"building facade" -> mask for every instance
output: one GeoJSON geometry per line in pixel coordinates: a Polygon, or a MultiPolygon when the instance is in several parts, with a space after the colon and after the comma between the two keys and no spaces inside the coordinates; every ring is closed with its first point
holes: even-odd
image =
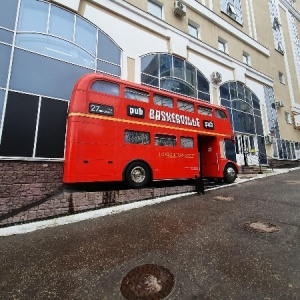
{"type": "MultiPolygon", "coordinates": [[[[236,139],[236,144],[228,142],[224,147],[227,157],[245,165],[245,152],[251,164],[267,163],[270,158],[282,160],[300,160],[300,27],[299,0],[179,0],[71,0],[2,0],[0,16],[0,169],[11,171],[13,183],[6,176],[2,177],[2,203],[11,203],[12,196],[7,190],[8,186],[20,185],[12,193],[19,190],[26,196],[24,185],[28,184],[28,190],[40,177],[40,173],[31,175],[31,183],[22,182],[25,170],[27,175],[31,164],[42,166],[36,168],[56,170],[56,180],[53,191],[61,186],[61,168],[64,158],[66,116],[73,86],[79,77],[89,72],[101,72],[137,83],[164,89],[227,107],[236,139]],[[22,164],[23,172],[15,174],[22,164]]],[[[47,194],[46,190],[42,195],[38,193],[33,195],[29,202],[47,194]]]]}

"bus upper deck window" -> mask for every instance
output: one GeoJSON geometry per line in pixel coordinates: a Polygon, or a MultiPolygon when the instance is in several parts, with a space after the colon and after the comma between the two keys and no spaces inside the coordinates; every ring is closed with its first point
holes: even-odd
{"type": "Polygon", "coordinates": [[[145,102],[149,102],[149,94],[146,92],[130,88],[125,88],[125,96],[126,98],[135,100],[145,102]]]}
{"type": "Polygon", "coordinates": [[[194,148],[194,140],[193,138],[185,137],[180,137],[180,144],[182,148],[194,148]]]}
{"type": "Polygon", "coordinates": [[[198,112],[199,114],[208,116],[212,116],[212,108],[210,108],[203,106],[198,106],[198,112]]]}
{"type": "Polygon", "coordinates": [[[222,119],[226,119],[227,117],[225,112],[221,110],[217,109],[216,110],[216,117],[222,119]]]}
{"type": "Polygon", "coordinates": [[[119,96],[120,94],[120,88],[118,84],[106,81],[100,80],[98,80],[93,82],[90,89],[97,92],[108,94],[115,96],[119,96]]]}
{"type": "Polygon", "coordinates": [[[193,103],[188,102],[180,100],[178,100],[177,103],[178,109],[185,111],[192,112],[194,112],[194,107],[193,103]]]}
{"type": "Polygon", "coordinates": [[[173,108],[174,106],[174,102],[172,98],[166,97],[161,95],[155,94],[154,97],[154,104],[167,107],[173,108]]]}

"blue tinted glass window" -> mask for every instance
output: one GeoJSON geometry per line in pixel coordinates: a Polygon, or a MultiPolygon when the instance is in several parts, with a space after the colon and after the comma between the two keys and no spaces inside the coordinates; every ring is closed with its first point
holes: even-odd
{"type": "Polygon", "coordinates": [[[196,84],[196,72],[195,67],[190,64],[187,61],[186,63],[186,81],[192,85],[193,86],[197,85],[196,84]]]}
{"type": "Polygon", "coordinates": [[[111,74],[118,76],[122,75],[121,74],[121,68],[118,66],[102,61],[98,60],[97,63],[97,70],[99,70],[99,71],[111,74]]]}
{"type": "Polygon", "coordinates": [[[47,28],[47,27],[49,4],[42,2],[38,1],[26,0],[22,0],[18,24],[18,30],[21,31],[46,32],[47,28]]]}
{"type": "Polygon", "coordinates": [[[257,134],[262,136],[264,135],[263,132],[263,128],[262,119],[260,117],[256,116],[255,116],[256,132],[257,134]]]}
{"type": "Polygon", "coordinates": [[[80,48],[75,46],[74,44],[68,42],[55,37],[39,34],[17,34],[16,42],[16,46],[34,51],[41,54],[66,61],[71,63],[78,64],[90,68],[94,69],[95,65],[95,59],[89,54],[80,48]]]}
{"type": "Polygon", "coordinates": [[[223,84],[225,85],[220,86],[220,97],[223,99],[230,100],[229,88],[228,84],[223,84]]]}
{"type": "Polygon", "coordinates": [[[230,103],[232,102],[222,99],[221,100],[221,105],[226,107],[230,108],[230,103]]]}
{"type": "Polygon", "coordinates": [[[4,101],[5,91],[0,89],[0,123],[1,125],[2,117],[3,109],[4,101]]]}
{"type": "Polygon", "coordinates": [[[5,43],[12,44],[13,38],[13,32],[7,31],[9,30],[1,29],[0,27],[0,41],[1,41],[5,43]]]}
{"type": "Polygon", "coordinates": [[[235,147],[234,143],[230,140],[225,140],[225,148],[226,158],[236,162],[236,158],[235,147]]]}
{"type": "Polygon", "coordinates": [[[240,83],[237,83],[237,98],[240,99],[244,100],[245,96],[244,85],[240,83]]]}
{"type": "Polygon", "coordinates": [[[10,61],[11,51],[11,47],[6,45],[0,44],[0,54],[1,52],[0,59],[0,87],[6,87],[7,81],[8,72],[10,61]]]}
{"type": "Polygon", "coordinates": [[[73,41],[74,28],[74,24],[75,18],[74,14],[66,11],[53,5],[51,7],[50,20],[49,33],[71,41],[73,41]]]}
{"type": "Polygon", "coordinates": [[[256,95],[254,94],[252,94],[253,107],[257,109],[260,109],[260,103],[256,95]]]}
{"type": "Polygon", "coordinates": [[[157,77],[153,77],[145,74],[141,74],[141,81],[142,83],[156,87],[158,87],[159,86],[159,82],[157,77]]]}
{"type": "Polygon", "coordinates": [[[205,101],[210,102],[210,96],[209,94],[198,91],[198,99],[201,100],[205,101]]]}
{"type": "Polygon", "coordinates": [[[141,64],[141,71],[146,74],[154,76],[158,76],[159,65],[158,60],[159,56],[156,54],[152,54],[154,55],[149,55],[142,57],[141,64]]]}
{"type": "Polygon", "coordinates": [[[186,83],[172,78],[163,78],[165,79],[161,79],[161,88],[166,90],[178,93],[189,96],[194,97],[196,96],[196,92],[195,89],[194,89],[186,83]]]}
{"type": "Polygon", "coordinates": [[[209,84],[206,78],[198,71],[197,73],[198,89],[198,90],[203,92],[205,93],[209,93],[209,84]]]}
{"type": "Polygon", "coordinates": [[[230,91],[231,99],[237,99],[237,91],[236,82],[231,82],[230,85],[230,91]]]}
{"type": "Polygon", "coordinates": [[[0,26],[13,30],[15,27],[16,15],[18,3],[18,0],[1,0],[0,19],[0,26]]]}
{"type": "Polygon", "coordinates": [[[120,50],[112,40],[104,34],[102,32],[98,31],[98,46],[97,55],[99,59],[105,60],[120,65],[120,58],[121,52],[120,50]]]}
{"type": "Polygon", "coordinates": [[[161,55],[160,56],[160,77],[170,76],[171,75],[172,65],[172,57],[171,55],[163,54],[161,55]]]}
{"type": "Polygon", "coordinates": [[[174,56],[173,57],[173,76],[181,79],[185,79],[184,65],[184,61],[181,59],[174,56]]]}
{"type": "Polygon", "coordinates": [[[97,29],[91,24],[81,18],[77,16],[76,18],[75,39],[75,43],[85,49],[89,52],[94,56],[96,55],[96,47],[97,29]]]}
{"type": "Polygon", "coordinates": [[[14,58],[10,83],[10,88],[16,90],[58,98],[70,100],[72,90],[77,79],[91,70],[63,62],[18,49],[15,49],[15,53],[14,58]]]}

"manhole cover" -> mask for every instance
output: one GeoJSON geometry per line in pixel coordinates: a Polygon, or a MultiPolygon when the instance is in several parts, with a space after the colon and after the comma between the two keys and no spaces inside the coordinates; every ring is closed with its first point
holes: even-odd
{"type": "Polygon", "coordinates": [[[233,197],[227,196],[218,196],[214,197],[214,200],[223,201],[232,201],[235,199],[233,197]]]}
{"type": "Polygon", "coordinates": [[[244,229],[251,232],[269,233],[272,233],[277,232],[281,229],[279,227],[275,225],[270,223],[266,223],[258,221],[254,222],[248,222],[244,224],[244,229]]]}
{"type": "Polygon", "coordinates": [[[132,270],[123,278],[120,289],[122,294],[126,299],[131,300],[158,300],[163,299],[170,294],[174,285],[174,276],[165,268],[161,266],[150,264],[145,264],[137,267],[132,270]]]}

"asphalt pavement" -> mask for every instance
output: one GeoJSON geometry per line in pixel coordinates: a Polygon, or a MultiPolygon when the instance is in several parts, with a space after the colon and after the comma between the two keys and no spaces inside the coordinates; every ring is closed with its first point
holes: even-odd
{"type": "Polygon", "coordinates": [[[17,234],[23,230],[12,232],[0,231],[4,236],[0,237],[0,299],[87,299],[116,300],[127,299],[134,300],[163,299],[186,300],[226,299],[283,300],[300,299],[300,168],[288,171],[280,170],[274,176],[264,175],[239,178],[235,184],[206,191],[205,195],[190,193],[184,196],[135,206],[123,211],[110,211],[107,215],[99,214],[87,220],[76,219],[77,222],[58,226],[53,225],[64,224],[58,220],[44,226],[39,223],[32,232],[17,234]]]}

